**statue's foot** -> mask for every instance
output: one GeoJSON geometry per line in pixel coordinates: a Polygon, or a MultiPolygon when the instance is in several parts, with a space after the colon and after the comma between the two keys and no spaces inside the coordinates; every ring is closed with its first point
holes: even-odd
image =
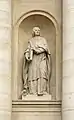
{"type": "Polygon", "coordinates": [[[49,95],[47,92],[40,92],[42,93],[37,93],[38,96],[49,95]]]}
{"type": "Polygon", "coordinates": [[[40,96],[43,96],[43,93],[39,93],[36,95],[40,96]]]}

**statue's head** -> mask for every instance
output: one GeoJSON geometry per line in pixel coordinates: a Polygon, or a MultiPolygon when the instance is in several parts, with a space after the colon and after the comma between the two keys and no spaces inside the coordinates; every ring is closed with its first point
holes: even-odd
{"type": "Polygon", "coordinates": [[[34,27],[33,30],[32,35],[33,37],[38,36],[40,36],[40,28],[38,27],[34,27]]]}

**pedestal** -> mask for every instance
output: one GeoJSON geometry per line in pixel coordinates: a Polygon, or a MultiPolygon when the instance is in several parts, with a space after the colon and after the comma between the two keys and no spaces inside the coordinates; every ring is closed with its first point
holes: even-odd
{"type": "Polygon", "coordinates": [[[26,96],[22,95],[22,100],[34,100],[39,101],[37,100],[42,101],[46,101],[46,100],[50,101],[51,99],[51,95],[49,94],[41,96],[33,95],[28,95],[26,96]]]}

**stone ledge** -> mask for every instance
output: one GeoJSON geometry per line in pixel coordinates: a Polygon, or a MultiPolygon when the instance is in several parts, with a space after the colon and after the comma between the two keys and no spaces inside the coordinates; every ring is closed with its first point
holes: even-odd
{"type": "Polygon", "coordinates": [[[55,105],[61,105],[61,101],[55,101],[49,100],[51,101],[47,100],[46,101],[42,100],[38,101],[40,100],[35,101],[37,100],[12,100],[12,105],[24,105],[29,104],[27,105],[34,104],[42,104],[55,105]]]}
{"type": "Polygon", "coordinates": [[[12,111],[15,112],[38,112],[36,111],[41,112],[61,112],[61,101],[40,101],[42,100],[38,101],[39,100],[35,101],[31,101],[27,100],[29,101],[17,100],[19,101],[12,101],[12,111]]]}

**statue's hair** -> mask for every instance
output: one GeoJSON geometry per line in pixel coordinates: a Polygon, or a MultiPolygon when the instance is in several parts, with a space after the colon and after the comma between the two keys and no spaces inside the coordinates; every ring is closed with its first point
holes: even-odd
{"type": "Polygon", "coordinates": [[[40,29],[37,25],[36,27],[33,27],[32,36],[33,37],[35,37],[35,32],[34,31],[37,27],[40,31],[40,29]]]}

